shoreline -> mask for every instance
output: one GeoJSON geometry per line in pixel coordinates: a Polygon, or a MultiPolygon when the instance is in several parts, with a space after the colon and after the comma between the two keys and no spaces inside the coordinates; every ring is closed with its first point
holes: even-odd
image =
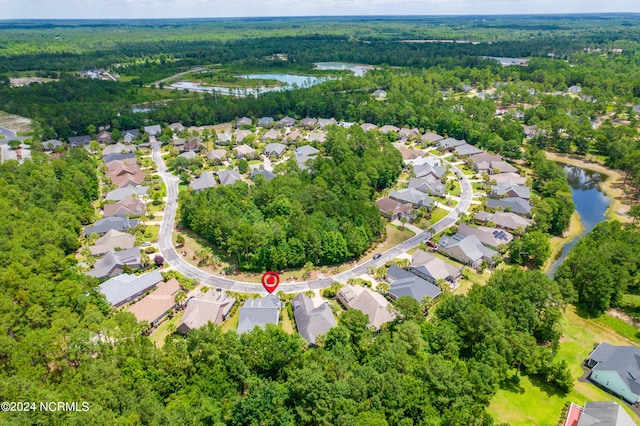
{"type": "Polygon", "coordinates": [[[582,159],[569,156],[570,155],[546,152],[547,159],[554,161],[579,167],[584,169],[594,171],[606,175],[607,179],[599,185],[600,189],[609,199],[610,203],[605,213],[605,217],[609,220],[614,219],[624,223],[630,223],[631,219],[626,213],[632,207],[624,202],[625,195],[620,187],[624,179],[621,173],[615,170],[609,168],[599,163],[592,162],[582,159]]]}
{"type": "Polygon", "coordinates": [[[551,252],[541,271],[547,274],[554,263],[560,256],[564,247],[582,235],[585,229],[583,224],[577,211],[574,211],[571,217],[570,226],[568,230],[564,233],[562,237],[551,237],[550,244],[551,252]]]}

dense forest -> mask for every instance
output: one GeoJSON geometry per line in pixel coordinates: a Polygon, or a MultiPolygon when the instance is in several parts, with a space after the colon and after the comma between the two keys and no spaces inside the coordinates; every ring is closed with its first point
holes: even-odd
{"type": "Polygon", "coordinates": [[[403,166],[401,155],[384,136],[374,133],[366,133],[357,125],[349,129],[335,128],[330,131],[324,147],[325,155],[312,160],[308,170],[300,170],[293,159],[287,165],[287,174],[278,176],[271,180],[260,179],[254,187],[240,182],[231,187],[219,186],[180,198],[181,222],[229,253],[235,255],[239,269],[252,271],[279,270],[288,267],[299,267],[308,262],[318,265],[335,264],[359,256],[384,234],[383,221],[373,199],[374,191],[388,187],[395,182],[403,166]]]}

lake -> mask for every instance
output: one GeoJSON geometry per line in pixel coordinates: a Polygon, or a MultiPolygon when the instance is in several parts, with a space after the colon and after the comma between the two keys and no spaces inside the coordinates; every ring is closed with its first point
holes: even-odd
{"type": "Polygon", "coordinates": [[[349,63],[335,62],[320,62],[318,63],[314,63],[315,68],[321,70],[349,70],[353,72],[355,76],[363,76],[366,71],[373,68],[372,66],[368,65],[362,65],[349,63]]]}
{"type": "Polygon", "coordinates": [[[171,84],[170,87],[178,89],[186,89],[192,91],[201,91],[216,92],[228,94],[255,95],[272,91],[288,90],[294,88],[306,88],[328,80],[331,78],[325,77],[306,76],[300,75],[275,73],[273,74],[265,73],[263,74],[254,74],[238,75],[239,78],[261,80],[275,80],[284,84],[283,86],[265,87],[252,87],[240,88],[216,86],[205,86],[195,83],[182,81],[171,84]]]}
{"type": "Polygon", "coordinates": [[[553,264],[548,276],[552,277],[558,267],[562,264],[571,248],[578,242],[580,238],[589,232],[600,222],[606,219],[604,215],[610,203],[609,199],[600,189],[599,185],[606,179],[606,175],[596,172],[569,165],[563,165],[564,170],[567,172],[568,180],[572,193],[572,198],[584,228],[583,233],[564,246],[559,257],[553,264]]]}

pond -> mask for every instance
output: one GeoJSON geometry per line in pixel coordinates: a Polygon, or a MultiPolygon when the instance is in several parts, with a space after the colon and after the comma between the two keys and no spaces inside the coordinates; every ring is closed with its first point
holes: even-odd
{"type": "Polygon", "coordinates": [[[315,68],[321,70],[349,70],[353,72],[355,76],[363,76],[366,71],[373,68],[372,66],[368,65],[357,64],[338,62],[319,62],[314,64],[315,68]]]}
{"type": "Polygon", "coordinates": [[[609,199],[600,189],[600,184],[606,179],[606,175],[596,172],[569,165],[563,165],[564,170],[567,172],[568,180],[572,193],[572,198],[585,230],[576,238],[564,246],[559,257],[553,264],[548,274],[551,278],[558,267],[562,264],[571,248],[578,242],[580,238],[588,233],[600,222],[606,219],[604,215],[610,203],[609,199]]]}
{"type": "Polygon", "coordinates": [[[230,94],[253,95],[274,91],[286,90],[294,88],[307,88],[325,81],[331,78],[288,74],[273,74],[266,73],[262,74],[254,74],[238,75],[239,78],[261,80],[277,80],[285,85],[269,87],[248,87],[244,88],[236,87],[210,86],[201,85],[193,82],[189,82],[181,81],[171,84],[170,87],[178,89],[186,89],[192,91],[200,91],[217,92],[225,94],[230,94]]]}

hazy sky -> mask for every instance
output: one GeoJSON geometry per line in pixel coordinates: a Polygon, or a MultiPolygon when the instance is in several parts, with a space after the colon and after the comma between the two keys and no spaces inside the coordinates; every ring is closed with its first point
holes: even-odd
{"type": "Polygon", "coordinates": [[[640,1],[636,0],[438,0],[261,0],[0,0],[0,19],[32,18],[162,18],[287,16],[354,15],[423,15],[454,14],[458,15],[477,14],[567,13],[614,12],[640,12],[640,1]]]}

